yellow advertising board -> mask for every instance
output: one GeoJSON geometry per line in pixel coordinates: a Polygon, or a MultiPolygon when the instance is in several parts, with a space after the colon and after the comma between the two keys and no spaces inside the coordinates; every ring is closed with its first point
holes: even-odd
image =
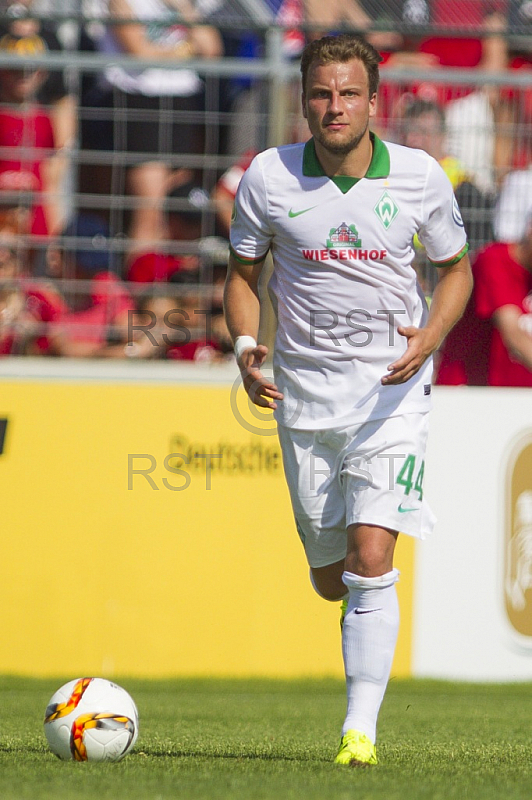
{"type": "MultiPolygon", "coordinates": [[[[250,413],[244,393],[224,384],[4,379],[0,384],[1,455],[3,552],[0,569],[0,601],[3,612],[3,645],[0,651],[0,672],[36,675],[116,674],[142,676],[200,675],[263,676],[342,675],[338,605],[320,600],[310,587],[305,559],[292,518],[277,439],[271,419],[257,420],[250,413]]],[[[410,674],[412,626],[413,541],[400,536],[397,565],[403,576],[398,586],[403,623],[393,674],[410,674]]]]}

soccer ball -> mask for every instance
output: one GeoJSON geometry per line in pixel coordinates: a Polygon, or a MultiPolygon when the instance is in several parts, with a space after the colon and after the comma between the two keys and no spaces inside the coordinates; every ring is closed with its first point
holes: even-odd
{"type": "Polygon", "coordinates": [[[57,690],[50,700],[45,712],[44,729],[49,746],[53,753],[63,760],[88,761],[117,761],[124,757],[135,744],[138,734],[138,714],[136,706],[130,695],[120,686],[105,679],[87,677],[70,681],[57,690]]]}

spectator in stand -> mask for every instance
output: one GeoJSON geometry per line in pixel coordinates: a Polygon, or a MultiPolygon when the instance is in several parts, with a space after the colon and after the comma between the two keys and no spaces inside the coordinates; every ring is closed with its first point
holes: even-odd
{"type": "MultiPolygon", "coordinates": [[[[476,0],[472,3],[461,0],[429,0],[423,3],[427,8],[427,21],[434,27],[448,31],[450,35],[432,35],[422,38],[418,45],[418,51],[435,57],[440,67],[476,68],[492,70],[500,68],[499,58],[504,56],[504,44],[502,37],[496,36],[481,37],[477,34],[483,30],[495,34],[504,30],[507,0],[476,0]]],[[[414,5],[407,1],[404,5],[414,5]]]]}
{"type": "MultiPolygon", "coordinates": [[[[438,82],[430,78],[441,68],[476,69],[498,73],[507,67],[507,47],[504,33],[506,0],[479,0],[473,3],[460,0],[392,0],[382,3],[377,0],[360,0],[360,5],[372,20],[365,37],[384,55],[382,67],[417,69],[424,77],[403,86],[385,86],[380,98],[379,123],[384,130],[393,125],[393,118],[402,114],[402,104],[409,99],[409,94],[444,105],[450,101],[471,94],[476,95],[469,103],[482,110],[492,131],[496,122],[503,124],[508,121],[508,109],[498,93],[475,92],[472,87],[438,82]],[[424,31],[430,25],[445,31],[445,35],[425,36],[424,31]],[[385,32],[375,32],[375,24],[385,28],[385,32]],[[397,31],[398,23],[406,32],[400,36],[397,31]],[[479,32],[487,32],[488,36],[480,36],[479,32]]],[[[496,169],[507,161],[510,139],[499,135],[496,143],[494,157],[496,169]]],[[[472,172],[466,154],[476,166],[479,162],[474,160],[475,153],[465,149],[465,153],[452,150],[452,154],[460,158],[472,172]]],[[[471,127],[477,123],[473,114],[467,124],[471,127]]],[[[466,104],[463,116],[470,107],[466,104]]]]}
{"type": "Polygon", "coordinates": [[[256,154],[254,150],[247,150],[233,165],[222,174],[212,192],[211,197],[215,207],[217,218],[221,231],[222,235],[228,239],[229,235],[231,220],[237,190],[243,175],[248,168],[256,154]]]}
{"type": "MultiPolygon", "coordinates": [[[[59,216],[52,185],[50,163],[54,153],[54,136],[50,118],[45,110],[36,100],[37,92],[46,78],[45,72],[29,63],[22,69],[0,69],[0,190],[13,181],[15,172],[22,187],[34,193],[30,234],[44,235],[53,232],[59,216]]],[[[41,36],[19,37],[6,33],[0,40],[0,51],[21,55],[42,55],[47,49],[41,36]]]]}
{"type": "Polygon", "coordinates": [[[212,311],[210,301],[205,302],[205,294],[199,286],[196,291],[191,287],[187,291],[183,289],[177,292],[176,307],[179,311],[175,312],[174,319],[175,331],[171,331],[165,357],[174,360],[194,361],[200,363],[207,363],[221,360],[222,350],[213,337],[211,326],[212,311]]]}
{"type": "Polygon", "coordinates": [[[115,348],[113,355],[122,356],[124,352],[130,358],[167,359],[208,363],[222,360],[227,350],[227,330],[225,340],[223,329],[218,319],[211,331],[211,319],[210,308],[206,309],[201,297],[199,289],[191,286],[171,294],[147,294],[140,298],[136,311],[130,317],[130,338],[125,348],[115,348]]]}
{"type": "Polygon", "coordinates": [[[384,79],[379,98],[379,109],[375,127],[386,137],[395,140],[394,119],[403,115],[403,105],[412,95],[444,105],[452,98],[471,93],[472,88],[439,83],[430,78],[440,68],[477,68],[490,71],[499,71],[506,66],[506,44],[502,33],[505,26],[504,10],[506,0],[479,0],[473,3],[460,0],[362,0],[350,0],[346,3],[335,0],[325,5],[317,0],[305,0],[308,22],[322,25],[329,30],[347,24],[360,31],[382,56],[383,80],[386,67],[417,70],[423,77],[402,85],[387,85],[384,79]],[[424,32],[430,25],[449,31],[449,35],[424,37],[424,32]],[[491,34],[485,38],[476,34],[482,29],[487,29],[491,34]]]}
{"type": "Polygon", "coordinates": [[[210,202],[209,197],[200,184],[194,180],[194,173],[190,170],[178,170],[174,188],[170,190],[165,202],[166,224],[169,241],[176,242],[175,252],[162,252],[156,248],[149,252],[140,253],[130,264],[127,270],[127,280],[134,282],[165,282],[182,273],[191,274],[193,279],[199,281],[200,261],[200,242],[202,238],[204,216],[207,212],[210,202]],[[187,249],[187,243],[192,245],[187,249]]]}
{"type": "Polygon", "coordinates": [[[475,184],[473,179],[457,158],[449,155],[446,146],[446,131],[444,110],[437,103],[414,98],[405,110],[402,123],[403,129],[402,143],[409,147],[422,149],[438,161],[450,179],[462,216],[470,244],[470,248],[473,252],[493,239],[491,220],[492,216],[492,195],[482,193],[475,184]]]}
{"type": "Polygon", "coordinates": [[[29,254],[27,241],[30,233],[33,216],[34,192],[33,193],[34,176],[24,171],[13,171],[9,170],[0,174],[0,235],[9,237],[17,236],[26,253],[25,260],[27,269],[31,272],[31,259],[29,254]]]}
{"type": "MultiPolygon", "coordinates": [[[[222,174],[211,193],[211,199],[214,205],[216,213],[217,226],[221,235],[228,239],[235,197],[241,179],[257,152],[249,148],[222,174]]],[[[305,141],[311,137],[306,120],[300,114],[296,119],[290,131],[290,141],[294,143],[305,141]]]]}
{"type": "Polygon", "coordinates": [[[28,278],[28,271],[25,267],[23,252],[20,248],[16,236],[6,234],[4,229],[0,235],[0,356],[15,355],[34,355],[57,354],[53,344],[53,328],[60,320],[65,312],[65,304],[62,298],[49,283],[33,284],[27,280],[21,285],[20,278],[28,278]]]}
{"type": "Polygon", "coordinates": [[[153,252],[142,253],[134,258],[129,267],[127,273],[127,280],[131,282],[140,283],[166,282],[170,280],[174,274],[178,273],[182,266],[182,260],[176,255],[169,253],[165,253],[154,250],[153,252]]]}
{"type": "MultiPolygon", "coordinates": [[[[495,193],[505,175],[512,168],[514,144],[514,106],[507,93],[496,86],[487,84],[472,91],[462,89],[461,96],[447,103],[446,112],[449,152],[460,160],[473,176],[477,185],[482,191],[495,193]]],[[[503,73],[508,67],[508,50],[506,38],[506,18],[501,12],[501,3],[486,3],[475,6],[478,15],[484,9],[484,18],[477,21],[488,35],[478,43],[476,50],[480,55],[476,63],[459,63],[459,54],[467,53],[466,40],[457,39],[451,51],[455,62],[450,66],[475,67],[486,72],[503,73]]],[[[456,20],[460,20],[460,5],[450,4],[456,20]]],[[[440,63],[445,66],[445,61],[440,59],[440,63]]]]}
{"type": "MultiPolygon", "coordinates": [[[[457,132],[457,147],[462,147],[481,171],[483,163],[489,163],[493,152],[493,174],[486,173],[497,188],[510,170],[526,168],[532,158],[532,138],[530,133],[532,120],[532,89],[528,86],[511,86],[511,71],[509,84],[498,90],[493,88],[482,93],[474,93],[469,102],[465,99],[456,104],[455,118],[450,121],[457,132]],[[463,129],[464,120],[469,123],[470,139],[463,129]]],[[[532,3],[527,0],[508,0],[503,3],[498,2],[493,4],[497,11],[486,18],[485,27],[493,34],[483,41],[483,58],[479,65],[483,69],[501,72],[505,69],[528,73],[532,72],[532,52],[530,34],[532,30],[532,3]],[[506,20],[501,13],[504,7],[506,12],[506,20]]]]}
{"type": "MultiPolygon", "coordinates": [[[[346,25],[355,32],[363,33],[369,29],[376,16],[363,0],[329,0],[326,4],[320,0],[303,0],[303,5],[306,22],[314,27],[310,34],[310,38],[315,39],[320,38],[327,32],[346,25]]],[[[376,14],[385,13],[389,5],[392,13],[397,3],[391,2],[379,2],[380,9],[376,9],[376,14]]]]}
{"type": "MultiPolygon", "coordinates": [[[[509,0],[507,37],[509,69],[521,73],[532,73],[532,39],[530,35],[532,31],[532,3],[528,0],[509,0]]],[[[515,106],[515,128],[517,133],[513,155],[512,165],[514,169],[524,169],[532,160],[532,83],[527,86],[519,86],[505,87],[504,93],[515,106]]]]}
{"type": "MultiPolygon", "coordinates": [[[[69,203],[67,197],[70,190],[71,171],[72,167],[70,152],[75,140],[77,125],[77,110],[75,96],[68,90],[62,70],[47,70],[45,79],[36,93],[36,99],[49,115],[53,131],[55,152],[48,162],[48,179],[51,194],[56,198],[53,203],[54,219],[49,227],[53,233],[60,232],[66,223],[69,210],[69,203]]],[[[7,18],[0,22],[0,38],[7,33],[17,37],[28,38],[37,35],[42,39],[49,51],[62,51],[63,47],[56,33],[56,26],[51,22],[35,18],[50,13],[51,9],[41,8],[39,0],[18,0],[14,3],[8,3],[5,13],[7,18]]],[[[65,13],[64,3],[60,9],[55,9],[55,13],[65,13]]]]}
{"type": "Polygon", "coordinates": [[[348,0],[344,2],[333,0],[325,4],[319,0],[304,0],[307,21],[328,31],[346,24],[364,34],[379,51],[384,54],[384,63],[396,67],[400,66],[417,67],[424,70],[440,67],[475,67],[492,69],[501,44],[497,37],[479,37],[477,32],[484,28],[493,31],[503,28],[506,0],[476,0],[470,3],[459,0],[348,0]],[[423,30],[430,26],[449,31],[450,35],[424,37],[423,30]],[[398,33],[398,26],[409,32],[398,33]]]}
{"type": "MultiPolygon", "coordinates": [[[[222,152],[239,157],[249,148],[257,152],[267,146],[268,134],[268,116],[266,112],[268,103],[268,84],[265,80],[239,75],[222,84],[222,110],[227,112],[230,120],[227,132],[222,132],[222,152]]],[[[302,29],[305,19],[305,0],[266,0],[265,4],[272,15],[276,24],[284,27],[282,46],[283,55],[288,61],[299,58],[305,44],[305,34],[302,29]]],[[[224,45],[226,56],[239,58],[260,58],[265,56],[265,38],[263,32],[238,30],[224,31],[224,45]]],[[[287,107],[286,118],[292,113],[295,99],[287,86],[285,96],[277,99],[277,103],[284,103],[287,107]]]]}
{"type": "Polygon", "coordinates": [[[489,246],[478,255],[473,265],[474,291],[463,317],[444,343],[437,373],[436,383],[445,385],[532,386],[532,169],[510,173],[504,182],[497,204],[494,223],[497,242],[489,246]]]}
{"type": "MultiPolygon", "coordinates": [[[[461,90],[463,96],[449,103],[447,109],[447,122],[449,133],[449,150],[463,162],[470,171],[476,175],[478,184],[493,192],[499,188],[506,174],[513,169],[524,169],[532,158],[532,138],[529,133],[532,117],[532,91],[527,87],[511,86],[511,72],[509,85],[499,88],[487,85],[474,91],[461,90]]],[[[484,12],[482,26],[489,35],[481,40],[456,40],[453,50],[456,65],[464,62],[466,66],[476,66],[483,71],[501,73],[505,70],[527,72],[532,70],[530,43],[530,33],[532,22],[532,3],[521,0],[498,1],[470,4],[468,10],[462,2],[443,4],[456,20],[460,19],[460,14],[465,11],[479,22],[479,15],[484,12]],[[476,53],[476,60],[462,61],[466,53],[476,53]]],[[[434,38],[429,42],[442,41],[434,38]]]]}
{"type": "Polygon", "coordinates": [[[200,25],[198,14],[189,0],[109,0],[109,16],[121,24],[108,25],[104,38],[97,45],[105,53],[121,53],[143,59],[168,61],[168,68],[139,68],[128,70],[116,65],[105,70],[105,81],[112,95],[113,141],[91,143],[98,149],[115,149],[133,155],[134,161],[127,171],[127,188],[132,197],[143,200],[132,208],[129,229],[132,253],[152,248],[154,242],[169,238],[163,206],[172,180],[171,161],[181,154],[198,154],[203,152],[205,139],[203,123],[189,117],[205,111],[204,85],[197,73],[186,66],[190,58],[216,58],[222,54],[221,38],[217,30],[210,26],[200,25]],[[178,12],[190,27],[174,24],[178,12]]]}
{"type": "Polygon", "coordinates": [[[123,349],[128,340],[129,313],[135,308],[135,302],[117,275],[110,267],[109,232],[106,223],[96,215],[81,214],[72,221],[64,232],[64,236],[89,240],[89,244],[82,242],[71,252],[60,246],[51,247],[48,254],[48,272],[54,277],[72,278],[70,291],[67,295],[69,310],[63,317],[54,338],[54,347],[60,355],[79,357],[106,356],[114,353],[113,346],[121,343],[123,349]]]}

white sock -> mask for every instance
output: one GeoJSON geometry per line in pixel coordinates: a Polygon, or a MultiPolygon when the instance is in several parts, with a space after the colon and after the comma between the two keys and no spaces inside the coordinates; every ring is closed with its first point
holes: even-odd
{"type": "Polygon", "coordinates": [[[344,571],[342,578],[349,591],[349,600],[343,627],[342,643],[347,689],[347,712],[341,735],[350,729],[355,729],[363,732],[375,744],[377,719],[388,681],[394,654],[399,624],[399,610],[395,585],[399,575],[398,569],[372,579],[363,577],[344,571]]]}

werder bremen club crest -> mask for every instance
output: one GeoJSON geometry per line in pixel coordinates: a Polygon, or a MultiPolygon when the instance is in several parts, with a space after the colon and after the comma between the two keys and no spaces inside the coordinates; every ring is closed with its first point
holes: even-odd
{"type": "Polygon", "coordinates": [[[385,191],[374,208],[374,211],[387,231],[399,212],[399,208],[389,193],[385,191]]]}
{"type": "Polygon", "coordinates": [[[348,225],[344,222],[339,227],[330,229],[329,236],[326,243],[328,249],[348,246],[360,248],[361,246],[361,240],[358,236],[358,232],[354,224],[348,225]]]}

